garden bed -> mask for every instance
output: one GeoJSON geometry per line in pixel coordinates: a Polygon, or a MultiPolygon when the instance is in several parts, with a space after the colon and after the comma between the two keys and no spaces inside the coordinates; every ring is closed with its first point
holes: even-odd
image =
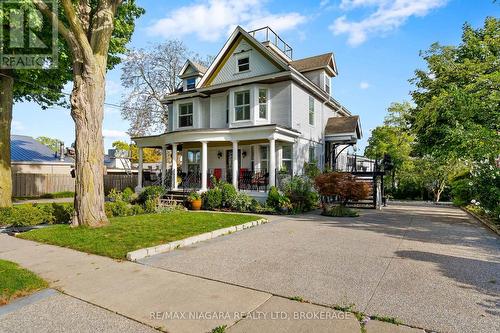
{"type": "Polygon", "coordinates": [[[205,212],[195,212],[176,211],[162,214],[146,214],[142,215],[110,218],[110,225],[95,229],[83,227],[73,228],[67,225],[56,225],[42,229],[34,230],[18,235],[21,238],[70,248],[81,251],[118,259],[125,259],[128,252],[159,245],[220,229],[238,225],[253,221],[259,220],[260,216],[248,215],[205,212]]]}
{"type": "Polygon", "coordinates": [[[6,304],[15,298],[25,296],[39,290],[47,287],[47,283],[43,280],[33,273],[20,267],[16,264],[10,261],[0,260],[0,305],[6,304]]]}

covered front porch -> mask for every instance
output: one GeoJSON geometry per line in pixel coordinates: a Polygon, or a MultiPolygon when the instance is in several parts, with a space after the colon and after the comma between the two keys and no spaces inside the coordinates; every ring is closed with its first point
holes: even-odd
{"type": "Polygon", "coordinates": [[[145,185],[143,175],[143,148],[157,148],[162,150],[161,170],[156,185],[161,185],[170,190],[195,190],[203,192],[212,187],[216,181],[225,181],[232,184],[237,190],[256,192],[266,192],[272,186],[276,185],[276,174],[280,171],[292,172],[293,164],[292,152],[294,143],[300,133],[274,125],[218,129],[195,129],[170,132],[159,135],[133,138],[139,149],[138,157],[139,161],[138,170],[138,189],[145,185]]]}

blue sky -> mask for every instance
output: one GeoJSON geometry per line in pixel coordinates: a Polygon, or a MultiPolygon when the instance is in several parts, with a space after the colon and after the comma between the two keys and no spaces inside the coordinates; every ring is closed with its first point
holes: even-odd
{"type": "MultiPolygon", "coordinates": [[[[182,39],[191,50],[202,55],[216,55],[230,33],[238,24],[248,29],[269,25],[294,49],[294,59],[334,51],[340,75],[332,81],[333,96],[349,109],[352,113],[360,115],[364,133],[360,148],[364,147],[372,129],[382,123],[387,107],[391,102],[409,100],[410,85],[407,80],[412,77],[414,70],[424,66],[418,51],[427,49],[433,42],[456,45],[460,40],[462,26],[466,21],[475,27],[481,26],[487,16],[500,16],[500,6],[491,0],[333,0],[302,1],[238,0],[160,1],[136,0],[146,10],[146,14],[137,21],[137,26],[130,47],[140,48],[168,39],[182,39]]],[[[74,126],[68,110],[58,108],[43,110],[34,103],[18,103],[14,107],[13,133],[34,136],[47,136],[61,139],[69,146],[74,140],[74,126]]],[[[122,120],[118,108],[106,106],[104,124],[105,145],[108,149],[115,140],[129,140],[126,134],[128,123],[122,120]]],[[[120,84],[121,68],[108,72],[107,103],[119,104],[123,90],[120,84]]]]}

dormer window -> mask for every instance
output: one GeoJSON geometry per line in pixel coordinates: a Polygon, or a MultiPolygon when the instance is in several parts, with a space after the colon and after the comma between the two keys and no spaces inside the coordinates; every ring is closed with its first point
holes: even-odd
{"type": "Polygon", "coordinates": [[[186,90],[194,90],[196,86],[196,78],[190,78],[186,79],[186,90]]]}
{"type": "Polygon", "coordinates": [[[237,60],[238,62],[238,72],[244,72],[249,70],[249,57],[242,57],[237,60]]]}
{"type": "Polygon", "coordinates": [[[326,73],[324,76],[325,83],[324,85],[324,89],[329,95],[330,93],[330,78],[326,73]]]}

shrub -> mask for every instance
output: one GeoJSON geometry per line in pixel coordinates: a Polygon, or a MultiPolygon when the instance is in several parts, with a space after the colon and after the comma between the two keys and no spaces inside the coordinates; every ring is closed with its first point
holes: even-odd
{"type": "Polygon", "coordinates": [[[233,209],[234,209],[240,212],[245,212],[250,211],[250,209],[252,205],[252,198],[248,195],[244,193],[240,192],[238,193],[237,193],[233,201],[233,206],[232,204],[233,209]]]}
{"type": "Polygon", "coordinates": [[[203,204],[206,209],[211,210],[217,209],[221,208],[222,202],[222,192],[219,188],[215,188],[209,190],[203,194],[203,204]]]}
{"type": "Polygon", "coordinates": [[[54,221],[53,223],[63,224],[68,223],[72,220],[74,213],[74,208],[73,204],[66,204],[52,203],[54,221]]]}
{"type": "Polygon", "coordinates": [[[221,183],[219,188],[220,188],[222,196],[222,203],[223,207],[229,208],[232,207],[236,198],[238,193],[233,185],[225,182],[224,182],[222,183],[221,183]]]}
{"type": "Polygon", "coordinates": [[[327,196],[337,196],[341,204],[345,206],[349,200],[362,200],[368,197],[370,189],[366,183],[361,182],[357,182],[355,176],[349,173],[333,172],[332,173],[322,174],[315,178],[315,184],[320,195],[327,196]]]}
{"type": "MultiPolygon", "coordinates": [[[[284,185],[284,192],[285,196],[289,199],[292,206],[292,210],[294,213],[298,213],[312,210],[317,206],[319,198],[318,194],[314,191],[312,182],[309,178],[305,177],[301,177],[297,176],[292,178],[291,180],[284,185]]],[[[286,202],[282,201],[282,204],[286,204],[286,202]]]]}
{"type": "Polygon", "coordinates": [[[190,193],[187,198],[187,201],[191,202],[194,201],[199,200],[201,199],[201,195],[197,192],[194,191],[190,193]]]}
{"type": "Polygon", "coordinates": [[[322,215],[334,217],[356,217],[360,215],[355,211],[349,208],[342,205],[331,205],[333,206],[328,206],[323,210],[322,215]]]}
{"type": "Polygon", "coordinates": [[[267,199],[266,201],[267,205],[274,208],[278,208],[280,204],[280,199],[282,196],[282,194],[280,194],[276,186],[271,186],[269,190],[267,199]]]}
{"type": "Polygon", "coordinates": [[[124,189],[122,193],[122,200],[126,202],[132,202],[135,198],[136,194],[135,194],[134,190],[129,187],[128,187],[124,189]]]}
{"type": "Polygon", "coordinates": [[[108,217],[113,217],[126,216],[133,215],[132,205],[129,204],[123,201],[118,201],[116,202],[106,202],[105,205],[105,212],[108,217]]]}
{"type": "Polygon", "coordinates": [[[474,197],[474,193],[472,185],[472,181],[469,179],[460,179],[451,183],[451,193],[454,204],[458,206],[463,206],[469,204],[474,197]]]}
{"type": "Polygon", "coordinates": [[[119,191],[114,188],[112,188],[107,196],[112,202],[122,201],[122,192],[119,191]]]}
{"type": "Polygon", "coordinates": [[[144,204],[146,201],[150,199],[157,200],[165,194],[165,190],[163,187],[159,186],[147,186],[149,187],[145,187],[139,195],[139,199],[138,197],[139,202],[144,204]]]}
{"type": "Polygon", "coordinates": [[[156,199],[147,199],[144,203],[144,211],[147,213],[154,213],[157,211],[158,205],[158,200],[156,199]]]}
{"type": "Polygon", "coordinates": [[[130,215],[137,215],[144,214],[145,210],[144,209],[141,205],[131,205],[130,210],[130,215]]]}
{"type": "Polygon", "coordinates": [[[43,210],[31,205],[21,205],[23,206],[18,206],[0,209],[0,217],[1,221],[0,224],[7,225],[15,226],[17,227],[38,225],[44,223],[50,223],[52,220],[52,216],[45,210],[43,210]]]}

